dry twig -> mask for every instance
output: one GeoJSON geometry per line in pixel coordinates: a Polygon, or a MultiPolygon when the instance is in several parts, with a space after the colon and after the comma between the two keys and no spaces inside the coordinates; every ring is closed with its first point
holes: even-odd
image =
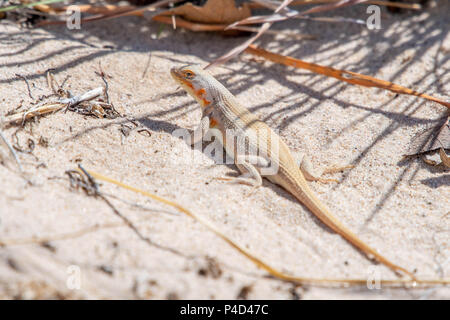
{"type": "Polygon", "coordinates": [[[0,137],[1,139],[8,148],[9,150],[16,162],[21,173],[22,171],[23,173],[23,169],[19,159],[14,149],[10,144],[6,138],[3,134],[0,128],[0,137]]]}
{"type": "Polygon", "coordinates": [[[349,71],[337,69],[306,62],[295,58],[270,52],[252,45],[246,49],[246,53],[262,57],[273,62],[297,68],[304,69],[320,74],[335,78],[348,83],[369,87],[375,87],[391,91],[397,93],[421,97],[428,100],[433,101],[450,108],[450,103],[442,100],[393,83],[388,81],[379,79],[365,75],[349,71]]]}
{"type": "MultiPolygon", "coordinates": [[[[317,279],[292,276],[271,266],[239,244],[227,236],[208,220],[194,213],[174,202],[153,194],[101,175],[92,171],[87,171],[88,174],[97,179],[112,183],[118,186],[138,193],[175,208],[203,225],[222,239],[246,257],[256,265],[266,271],[272,276],[283,281],[320,286],[325,286],[336,285],[340,286],[357,285],[367,285],[369,280],[365,279],[317,279]]],[[[381,285],[392,287],[408,287],[412,288],[419,287],[425,287],[439,285],[450,285],[450,279],[416,280],[405,280],[380,280],[381,285]]]]}

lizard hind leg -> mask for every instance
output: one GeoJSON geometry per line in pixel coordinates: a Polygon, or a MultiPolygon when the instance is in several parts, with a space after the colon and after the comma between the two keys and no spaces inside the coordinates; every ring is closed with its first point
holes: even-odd
{"type": "Polygon", "coordinates": [[[234,183],[237,183],[249,185],[256,188],[261,186],[262,184],[262,178],[260,174],[254,165],[245,162],[241,164],[236,164],[242,174],[238,177],[233,180],[234,183]]]}
{"type": "Polygon", "coordinates": [[[348,169],[351,169],[355,167],[354,165],[348,165],[344,166],[334,166],[326,168],[323,170],[322,174],[325,174],[336,173],[344,171],[348,169]]]}
{"type": "Polygon", "coordinates": [[[258,167],[263,167],[268,166],[268,161],[261,157],[254,156],[254,157],[250,156],[250,158],[244,160],[236,161],[236,165],[241,173],[241,175],[235,178],[224,177],[222,178],[215,178],[218,180],[229,181],[232,183],[236,183],[248,185],[258,189],[262,184],[262,177],[257,168],[258,167]]]}
{"type": "Polygon", "coordinates": [[[336,166],[331,167],[324,170],[317,170],[313,165],[309,158],[305,154],[301,153],[297,153],[295,156],[296,162],[304,176],[306,180],[311,181],[317,181],[323,183],[338,182],[338,179],[332,179],[322,178],[323,174],[335,173],[340,172],[346,169],[353,168],[353,165],[344,166],[340,167],[336,166]]]}

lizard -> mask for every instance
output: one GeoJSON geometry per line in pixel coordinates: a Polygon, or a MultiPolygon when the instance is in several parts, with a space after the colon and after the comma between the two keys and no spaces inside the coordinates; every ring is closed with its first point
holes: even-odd
{"type": "Polygon", "coordinates": [[[172,68],[169,72],[176,82],[200,104],[202,111],[200,123],[194,131],[191,143],[193,145],[201,141],[209,130],[216,130],[220,134],[216,136],[241,173],[239,177],[233,178],[218,178],[222,180],[232,180],[236,183],[247,184],[256,187],[261,186],[263,177],[275,184],[280,186],[291,194],[328,227],[341,236],[369,258],[383,264],[398,274],[405,274],[415,280],[414,274],[390,261],[364,242],[334,216],[312,191],[308,185],[307,181],[316,181],[327,182],[328,180],[320,177],[313,167],[308,157],[304,156],[299,166],[285,142],[264,122],[242,105],[234,95],[208,72],[196,65],[189,65],[178,68],[172,68]],[[231,137],[227,132],[234,132],[231,137]],[[268,170],[273,167],[277,170],[268,170]],[[251,150],[256,152],[250,154],[251,150]]]}

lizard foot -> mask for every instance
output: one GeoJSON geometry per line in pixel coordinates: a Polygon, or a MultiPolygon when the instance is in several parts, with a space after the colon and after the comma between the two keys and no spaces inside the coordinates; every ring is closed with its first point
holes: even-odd
{"type": "Polygon", "coordinates": [[[336,166],[330,167],[325,169],[319,177],[309,175],[309,180],[316,181],[323,183],[330,183],[334,182],[337,183],[340,182],[336,179],[330,179],[322,178],[321,176],[325,174],[329,174],[341,172],[347,169],[354,168],[354,165],[348,165],[346,166],[336,166]]]}
{"type": "Polygon", "coordinates": [[[253,195],[256,190],[259,189],[260,185],[253,185],[249,192],[245,195],[245,198],[248,198],[253,195]]]}
{"type": "Polygon", "coordinates": [[[326,184],[327,183],[336,183],[340,182],[336,179],[330,179],[320,178],[321,177],[312,179],[310,180],[314,181],[318,181],[318,182],[326,184]]]}
{"type": "Polygon", "coordinates": [[[240,175],[242,176],[232,178],[228,177],[216,177],[212,179],[215,180],[226,181],[233,184],[242,184],[250,186],[256,188],[260,186],[262,184],[258,184],[258,181],[255,181],[255,179],[250,178],[246,175],[240,175]]]}
{"type": "Polygon", "coordinates": [[[346,166],[336,166],[330,167],[325,169],[322,174],[328,174],[341,172],[345,170],[354,168],[356,166],[352,165],[348,165],[346,166]]]}

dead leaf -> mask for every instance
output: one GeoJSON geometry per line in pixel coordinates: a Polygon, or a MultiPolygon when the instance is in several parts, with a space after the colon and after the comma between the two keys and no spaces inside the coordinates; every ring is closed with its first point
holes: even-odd
{"type": "Polygon", "coordinates": [[[228,24],[215,24],[207,23],[209,24],[193,22],[184,19],[180,17],[176,17],[173,21],[172,17],[161,14],[156,16],[152,17],[152,20],[155,21],[171,25],[173,25],[175,19],[175,26],[183,28],[193,31],[197,32],[214,31],[224,31],[228,24]]]}
{"type": "Polygon", "coordinates": [[[440,164],[439,162],[429,159],[428,159],[424,156],[421,157],[421,158],[424,163],[430,166],[435,167],[439,166],[440,164]]]}
{"type": "Polygon", "coordinates": [[[443,148],[440,148],[439,152],[442,163],[447,167],[450,168],[450,157],[446,155],[446,154],[443,148]]]}
{"type": "Polygon", "coordinates": [[[425,130],[421,132],[414,137],[408,150],[406,156],[412,156],[433,153],[441,149],[450,149],[450,117],[447,112],[446,114],[439,123],[439,125],[433,127],[425,130]]]}
{"type": "Polygon", "coordinates": [[[241,7],[236,7],[235,0],[208,0],[204,6],[196,6],[189,2],[180,6],[162,13],[164,15],[178,15],[188,20],[197,22],[218,24],[222,23],[227,24],[235,22],[250,17],[251,13],[250,7],[248,3],[244,3],[241,7]]]}

